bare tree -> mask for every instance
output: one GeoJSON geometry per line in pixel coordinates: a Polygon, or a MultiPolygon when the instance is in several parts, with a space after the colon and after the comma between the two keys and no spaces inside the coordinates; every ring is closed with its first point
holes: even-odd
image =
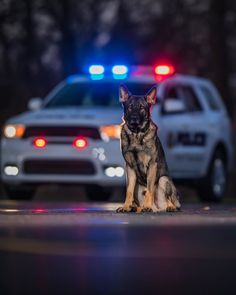
{"type": "Polygon", "coordinates": [[[227,1],[216,0],[212,0],[210,8],[210,23],[211,37],[210,41],[212,56],[212,66],[216,82],[225,99],[225,102],[229,110],[233,109],[229,106],[231,105],[230,97],[228,89],[228,82],[230,73],[229,70],[229,62],[228,58],[229,54],[227,46],[228,33],[227,30],[226,21],[225,23],[226,18],[227,8],[228,8],[227,1]]]}

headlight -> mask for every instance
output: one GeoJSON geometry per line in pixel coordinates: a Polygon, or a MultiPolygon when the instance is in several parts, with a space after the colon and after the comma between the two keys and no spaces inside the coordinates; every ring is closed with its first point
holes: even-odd
{"type": "Polygon", "coordinates": [[[25,126],[21,124],[9,124],[4,127],[3,133],[6,138],[21,138],[23,135],[25,130],[25,126]]]}
{"type": "Polygon", "coordinates": [[[119,139],[120,137],[121,126],[119,125],[106,125],[108,126],[104,126],[100,127],[101,136],[103,140],[108,141],[110,139],[119,139]]]}

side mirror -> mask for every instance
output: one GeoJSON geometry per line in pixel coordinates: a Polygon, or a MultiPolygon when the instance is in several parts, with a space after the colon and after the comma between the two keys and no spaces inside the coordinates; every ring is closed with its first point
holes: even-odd
{"type": "Polygon", "coordinates": [[[43,101],[42,98],[36,97],[35,98],[31,98],[28,103],[28,109],[32,111],[37,111],[37,110],[41,109],[43,101]]]}
{"type": "Polygon", "coordinates": [[[164,111],[168,113],[185,112],[186,110],[186,109],[185,105],[183,101],[175,98],[165,98],[163,102],[164,111]]]}

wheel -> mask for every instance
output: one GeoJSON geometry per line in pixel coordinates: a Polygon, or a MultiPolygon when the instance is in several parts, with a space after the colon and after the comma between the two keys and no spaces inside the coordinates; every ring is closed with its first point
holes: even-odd
{"type": "Polygon", "coordinates": [[[35,193],[36,189],[36,187],[28,186],[16,185],[18,186],[12,185],[4,185],[5,190],[7,195],[9,199],[14,200],[31,200],[33,197],[35,193]]]}
{"type": "Polygon", "coordinates": [[[85,189],[87,196],[91,201],[108,201],[112,194],[112,188],[105,188],[95,185],[91,185],[93,186],[86,186],[85,189]]]}
{"type": "Polygon", "coordinates": [[[221,150],[217,150],[214,155],[211,162],[209,167],[207,176],[203,179],[201,180],[199,184],[198,189],[199,196],[202,201],[208,201],[219,202],[223,200],[227,185],[227,173],[225,156],[221,150]]]}

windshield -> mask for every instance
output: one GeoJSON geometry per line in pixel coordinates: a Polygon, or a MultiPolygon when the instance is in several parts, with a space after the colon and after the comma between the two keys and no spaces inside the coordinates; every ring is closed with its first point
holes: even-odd
{"type": "MultiPolygon", "coordinates": [[[[119,83],[99,82],[93,82],[79,82],[75,83],[67,84],[60,89],[45,106],[45,108],[70,107],[120,107],[119,98],[119,83]]],[[[131,93],[139,95],[146,94],[153,84],[130,83],[126,83],[127,86],[131,93]]]]}

